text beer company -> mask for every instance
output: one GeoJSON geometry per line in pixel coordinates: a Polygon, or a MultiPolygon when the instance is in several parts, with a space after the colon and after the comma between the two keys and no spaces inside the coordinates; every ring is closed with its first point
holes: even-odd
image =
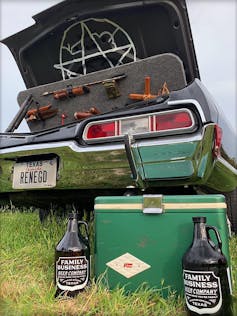
{"type": "Polygon", "coordinates": [[[57,288],[56,292],[56,296],[62,295],[73,296],[77,295],[81,291],[86,287],[89,281],[90,269],[90,256],[88,236],[88,230],[86,222],[80,221],[77,220],[77,214],[70,214],[69,216],[67,230],[64,236],[61,240],[56,247],[55,256],[55,281],[57,288]],[[83,236],[80,229],[81,225],[85,225],[86,237],[83,236]]]}
{"type": "Polygon", "coordinates": [[[183,257],[182,263],[183,269],[184,288],[186,303],[189,315],[233,316],[232,312],[231,295],[231,285],[229,271],[227,261],[221,250],[222,246],[220,236],[216,228],[212,226],[206,226],[206,217],[193,217],[194,227],[194,232],[192,245],[190,247],[183,257]],[[218,242],[218,247],[210,238],[209,231],[213,230],[215,234],[218,242]]]}

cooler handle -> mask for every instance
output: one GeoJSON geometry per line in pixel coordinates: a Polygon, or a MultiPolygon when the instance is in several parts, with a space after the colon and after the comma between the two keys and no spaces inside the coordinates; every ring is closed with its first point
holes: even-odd
{"type": "Polygon", "coordinates": [[[217,250],[222,251],[222,243],[220,235],[216,227],[212,226],[208,226],[207,224],[206,229],[210,245],[214,248],[216,248],[217,246],[210,238],[209,230],[210,232],[210,230],[214,231],[218,244],[218,248],[217,250]]]}

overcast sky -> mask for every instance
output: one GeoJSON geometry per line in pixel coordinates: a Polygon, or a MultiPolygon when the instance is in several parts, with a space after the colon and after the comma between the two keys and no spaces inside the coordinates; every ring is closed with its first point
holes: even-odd
{"type": "MultiPolygon", "coordinates": [[[[237,24],[236,20],[237,0],[187,0],[188,9],[189,15],[197,58],[202,81],[214,97],[217,103],[228,118],[231,126],[237,131],[237,119],[236,72],[236,32],[237,24]]],[[[1,108],[0,131],[4,131],[14,116],[18,109],[17,96],[19,92],[26,89],[16,64],[9,50],[2,44],[0,44],[0,67],[1,93],[0,104],[1,108]]],[[[3,39],[33,24],[31,16],[61,1],[55,0],[22,1],[20,0],[0,0],[1,17],[0,22],[0,38],[3,39]]],[[[17,131],[29,131],[27,126],[24,122],[17,131]]]]}

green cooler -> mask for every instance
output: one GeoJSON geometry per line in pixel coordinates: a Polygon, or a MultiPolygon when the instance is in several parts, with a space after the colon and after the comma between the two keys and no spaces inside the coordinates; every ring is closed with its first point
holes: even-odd
{"type": "Polygon", "coordinates": [[[178,294],[182,294],[183,286],[181,260],[183,255],[190,245],[193,237],[193,226],[192,217],[203,216],[207,217],[207,225],[215,226],[219,231],[223,244],[222,249],[230,265],[229,246],[229,233],[226,216],[226,205],[224,195],[188,195],[176,196],[145,195],[141,196],[97,197],[95,201],[95,277],[104,281],[112,289],[116,287],[125,287],[125,291],[134,291],[142,285],[156,289],[161,289],[165,297],[169,291],[174,291],[178,294]]]}

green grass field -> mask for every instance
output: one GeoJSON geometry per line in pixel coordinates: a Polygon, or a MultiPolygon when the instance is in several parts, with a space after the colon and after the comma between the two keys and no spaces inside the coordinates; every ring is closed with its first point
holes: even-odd
{"type": "MultiPolygon", "coordinates": [[[[5,316],[40,316],[57,315],[61,316],[88,315],[119,315],[132,315],[136,316],[143,315],[177,316],[186,315],[183,298],[171,294],[168,299],[165,300],[156,293],[151,290],[141,290],[129,295],[125,295],[122,288],[112,291],[108,291],[104,286],[99,283],[95,284],[92,280],[92,286],[73,299],[54,299],[55,290],[54,281],[54,248],[65,232],[66,222],[65,220],[56,221],[55,219],[47,220],[44,225],[40,224],[37,212],[30,211],[20,212],[16,210],[10,210],[6,208],[0,209],[1,237],[1,246],[0,261],[1,269],[0,280],[1,284],[0,293],[0,315],[5,316]]],[[[234,299],[236,307],[237,289],[237,237],[233,237],[230,242],[230,246],[232,258],[232,272],[234,283],[234,299]]]]}

